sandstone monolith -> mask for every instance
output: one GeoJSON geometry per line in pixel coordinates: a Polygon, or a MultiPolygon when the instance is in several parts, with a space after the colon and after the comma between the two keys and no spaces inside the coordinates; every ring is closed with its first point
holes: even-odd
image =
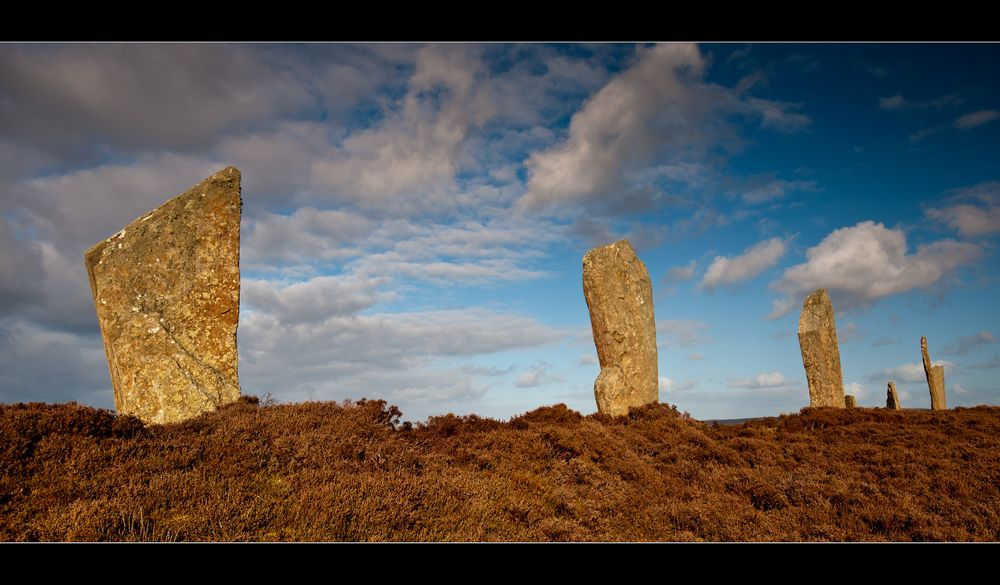
{"type": "Polygon", "coordinates": [[[239,399],[240,393],[237,372],[237,332],[240,294],[239,243],[242,199],[239,170],[230,166],[139,218],[86,252],[85,259],[110,370],[117,412],[134,415],[148,423],[167,423],[185,420],[239,399]]]}
{"type": "Polygon", "coordinates": [[[894,381],[889,381],[888,384],[887,393],[886,408],[888,409],[901,410],[901,405],[894,381]]]}
{"type": "Polygon", "coordinates": [[[658,402],[658,369],[655,325],[651,283],[648,271],[626,239],[592,249],[583,257],[583,288],[591,319],[594,340],[601,369],[594,385],[595,398],[600,412],[614,416],[627,414],[629,408],[658,402]]]}
{"type": "Polygon", "coordinates": [[[921,350],[923,366],[928,384],[930,394],[932,410],[943,410],[947,408],[946,403],[944,375],[944,367],[941,365],[933,366],[929,355],[926,337],[921,337],[921,350]]]}
{"type": "Polygon", "coordinates": [[[806,297],[800,317],[798,335],[803,363],[807,379],[810,398],[810,406],[845,408],[845,402],[838,342],[833,308],[826,289],[819,289],[806,297]]]}
{"type": "Polygon", "coordinates": [[[852,395],[845,395],[845,408],[856,408],[857,406],[856,397],[852,395]]]}

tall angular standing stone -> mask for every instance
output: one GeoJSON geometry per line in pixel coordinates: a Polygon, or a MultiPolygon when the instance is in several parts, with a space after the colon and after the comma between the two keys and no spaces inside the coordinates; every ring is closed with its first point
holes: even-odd
{"type": "Polygon", "coordinates": [[[833,307],[826,290],[820,289],[806,296],[800,318],[798,335],[802,357],[807,379],[810,398],[810,406],[845,408],[845,402],[840,359],[833,307]]]}
{"type": "Polygon", "coordinates": [[[886,407],[888,409],[900,410],[902,408],[894,381],[889,381],[888,383],[886,407]]]}
{"type": "Polygon", "coordinates": [[[658,369],[655,324],[651,284],[647,268],[638,258],[627,239],[590,250],[583,258],[583,288],[591,319],[593,335],[601,369],[594,386],[595,396],[600,412],[614,416],[627,414],[629,408],[658,402],[658,369]]]}
{"type": "Polygon", "coordinates": [[[237,333],[240,289],[239,252],[241,205],[240,172],[230,166],[136,220],[84,254],[113,384],[116,409],[121,414],[132,414],[149,423],[179,422],[237,400],[240,394],[237,372],[237,333]]]}
{"type": "Polygon", "coordinates": [[[922,360],[926,378],[928,383],[931,401],[931,406],[932,410],[943,410],[947,408],[946,403],[944,375],[944,367],[940,365],[933,366],[929,355],[926,337],[921,337],[921,346],[922,360]]]}

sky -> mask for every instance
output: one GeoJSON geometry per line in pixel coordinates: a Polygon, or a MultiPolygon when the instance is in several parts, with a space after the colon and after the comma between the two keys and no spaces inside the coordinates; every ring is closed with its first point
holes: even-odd
{"type": "Polygon", "coordinates": [[[1000,255],[1000,89],[999,44],[0,44],[0,402],[70,401],[113,409],[112,387],[83,259],[85,249],[227,165],[241,169],[243,195],[239,374],[242,392],[285,402],[384,398],[412,421],[450,412],[504,419],[557,402],[586,414],[596,411],[592,385],[599,371],[581,280],[582,256],[591,248],[627,237],[651,273],[658,342],[660,399],[701,420],[769,416],[807,407],[808,393],[796,333],[801,301],[814,289],[827,287],[836,312],[845,390],[863,406],[884,406],[887,381],[896,380],[904,407],[930,407],[918,342],[926,335],[933,360],[944,365],[949,406],[1000,405],[1000,255]]]}

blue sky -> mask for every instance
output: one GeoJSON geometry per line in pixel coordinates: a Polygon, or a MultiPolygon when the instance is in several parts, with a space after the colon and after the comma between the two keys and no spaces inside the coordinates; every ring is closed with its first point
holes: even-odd
{"type": "Polygon", "coordinates": [[[599,371],[581,286],[581,259],[589,248],[625,237],[631,241],[653,278],[662,400],[703,419],[794,413],[809,402],[795,331],[803,296],[826,286],[837,312],[845,386],[865,406],[884,405],[886,381],[896,379],[905,406],[930,406],[918,352],[921,334],[946,372],[949,405],[1000,404],[997,236],[1000,230],[1000,93],[995,71],[1000,44],[650,44],[342,44],[0,45],[0,402],[70,400],[112,408],[111,385],[82,260],[85,248],[230,163],[242,170],[244,205],[241,250],[240,380],[244,392],[286,401],[386,398],[413,420],[453,411],[503,418],[559,401],[585,413],[594,412],[593,381],[599,371]]]}

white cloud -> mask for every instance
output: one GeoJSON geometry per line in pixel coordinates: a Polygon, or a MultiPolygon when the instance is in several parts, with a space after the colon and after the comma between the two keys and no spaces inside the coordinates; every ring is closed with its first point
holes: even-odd
{"type": "Polygon", "coordinates": [[[273,315],[284,324],[293,324],[322,321],[337,316],[352,315],[381,301],[395,298],[395,293],[377,293],[377,289],[389,282],[390,278],[359,278],[348,276],[318,276],[307,281],[294,283],[285,283],[253,279],[243,279],[241,283],[241,305],[273,315]]]}
{"type": "Polygon", "coordinates": [[[310,207],[302,207],[287,215],[264,213],[248,223],[241,241],[241,262],[244,258],[251,265],[262,264],[266,266],[275,261],[315,263],[343,258],[359,254],[357,247],[348,245],[370,233],[373,222],[359,214],[342,210],[320,210],[310,207]]]}
{"type": "Polygon", "coordinates": [[[587,353],[582,355],[581,355],[577,361],[578,365],[596,365],[600,363],[596,355],[592,353],[587,353]]]}
{"type": "Polygon", "coordinates": [[[486,73],[480,55],[481,47],[471,45],[458,51],[447,45],[428,45],[419,50],[415,70],[399,109],[389,111],[378,126],[352,134],[344,139],[340,148],[328,158],[314,160],[311,171],[316,187],[328,189],[342,200],[349,200],[360,206],[400,211],[427,209],[454,204],[449,192],[454,188],[453,180],[459,166],[461,148],[472,129],[481,126],[496,113],[488,85],[482,82],[486,73]]]}
{"type": "Polygon", "coordinates": [[[1000,231],[1000,182],[991,181],[954,191],[949,200],[955,203],[946,207],[926,209],[927,217],[940,221],[959,231],[960,235],[968,237],[993,234],[1000,231]]]}
{"type": "MultiPolygon", "coordinates": [[[[909,363],[886,369],[870,374],[867,378],[868,381],[877,382],[884,382],[889,380],[912,383],[919,382],[926,382],[926,375],[924,371],[922,363],[909,363]]],[[[947,360],[934,360],[931,364],[935,366],[940,365],[945,367],[946,372],[955,367],[955,363],[947,360]]]]}
{"type": "Polygon", "coordinates": [[[782,374],[778,372],[772,372],[770,373],[761,373],[751,378],[731,378],[727,379],[727,386],[731,388],[739,388],[756,389],[786,387],[796,383],[789,380],[782,374]]]}
{"type": "Polygon", "coordinates": [[[899,93],[892,96],[880,98],[879,103],[879,107],[884,110],[897,110],[902,109],[906,106],[907,102],[899,93]]]}
{"type": "Polygon", "coordinates": [[[844,390],[845,394],[853,395],[859,402],[864,396],[866,391],[864,387],[860,383],[854,382],[849,383],[844,383],[844,390]]]}
{"type": "Polygon", "coordinates": [[[549,372],[551,365],[544,361],[540,361],[517,377],[514,383],[514,385],[520,388],[531,388],[543,385],[563,382],[565,379],[561,375],[549,372]]]}
{"type": "Polygon", "coordinates": [[[967,355],[975,350],[988,345],[997,343],[996,337],[988,331],[982,331],[977,334],[969,336],[964,336],[952,343],[946,346],[942,350],[942,354],[962,356],[967,355]]]}
{"type": "Polygon", "coordinates": [[[1000,118],[1000,111],[983,109],[964,115],[955,120],[954,125],[955,128],[964,130],[973,128],[990,122],[1000,118]]]}
{"type": "Polygon", "coordinates": [[[866,221],[853,226],[836,230],[806,252],[807,262],[786,269],[781,278],[771,283],[770,288],[788,296],[775,302],[774,317],[784,315],[796,305],[793,300],[819,288],[827,288],[838,306],[864,305],[883,297],[933,285],[945,279],[959,267],[977,260],[982,253],[978,246],[946,239],[919,246],[914,254],[907,254],[906,236],[901,229],[889,229],[880,223],[866,221]]]}
{"type": "Polygon", "coordinates": [[[901,340],[897,338],[891,338],[886,336],[882,336],[872,341],[871,344],[874,347],[879,347],[889,345],[901,344],[901,340]]]}
{"type": "Polygon", "coordinates": [[[702,361],[706,359],[704,355],[697,353],[692,353],[687,356],[688,361],[702,361]]]}
{"type": "Polygon", "coordinates": [[[696,380],[686,380],[683,382],[677,382],[671,378],[660,376],[658,380],[658,384],[660,392],[665,393],[681,393],[686,392],[695,388],[699,385],[696,380]]]}
{"type": "Polygon", "coordinates": [[[701,123],[716,101],[701,81],[705,63],[696,46],[688,44],[662,44],[647,50],[640,50],[634,65],[618,75],[591,97],[572,118],[567,140],[547,150],[533,154],[526,163],[529,170],[528,191],[519,203],[527,209],[537,209],[557,202],[594,201],[608,194],[618,198],[632,191],[625,183],[624,176],[630,170],[643,168],[655,159],[687,150],[689,146],[704,144],[705,138],[701,123]]]}
{"type": "Polygon", "coordinates": [[[786,243],[780,238],[772,238],[756,244],[744,250],[742,254],[729,258],[717,255],[710,265],[699,285],[700,290],[712,290],[719,285],[728,285],[755,277],[765,270],[775,265],[786,252],[786,243]]]}

